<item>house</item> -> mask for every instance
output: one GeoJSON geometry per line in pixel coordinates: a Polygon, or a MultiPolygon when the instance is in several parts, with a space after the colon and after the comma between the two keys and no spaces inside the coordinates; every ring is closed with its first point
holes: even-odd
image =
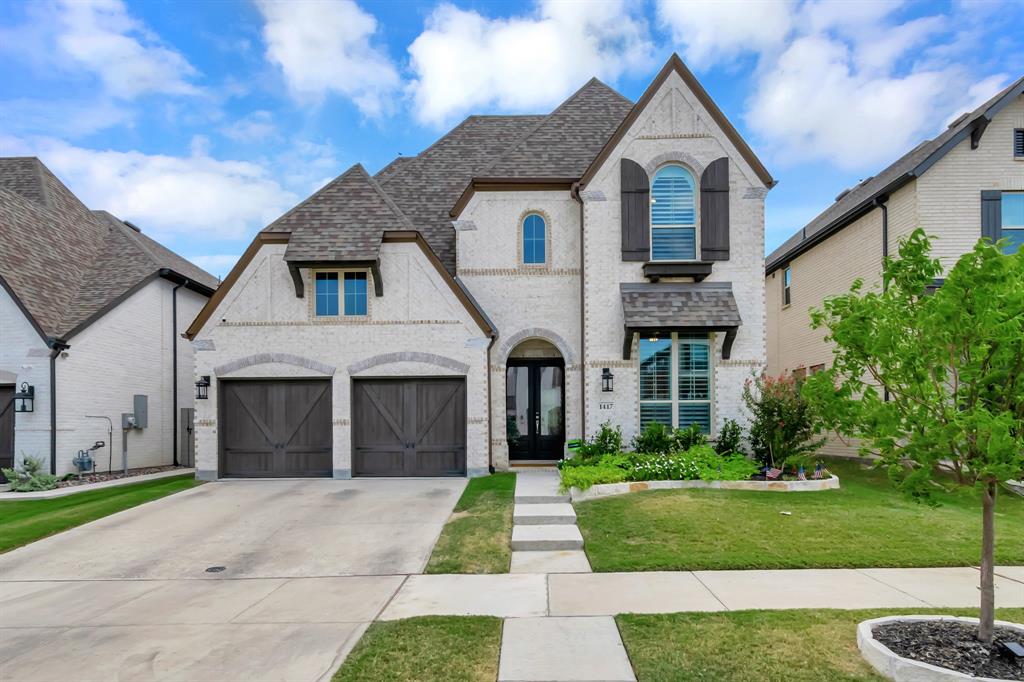
{"type": "Polygon", "coordinates": [[[605,421],[621,426],[627,440],[650,421],[684,427],[696,423],[714,438],[726,418],[743,419],[741,393],[744,378],[765,364],[763,207],[765,195],[775,181],[680,59],[674,55],[635,104],[594,78],[545,115],[471,116],[415,157],[399,157],[372,176],[357,164],[260,232],[186,333],[195,347],[197,383],[208,387],[208,400],[196,402],[197,474],[206,479],[233,476],[477,476],[518,463],[549,462],[564,456],[567,438],[587,437],[605,421]]]}
{"type": "MultiPolygon", "coordinates": [[[[827,297],[846,293],[858,277],[868,286],[880,287],[882,258],[897,253],[899,242],[920,226],[933,238],[933,253],[948,269],[982,237],[1008,239],[1006,250],[1015,251],[1024,241],[1024,80],[1020,78],[984,104],[952,121],[943,133],[916,146],[888,167],[838,195],[835,202],[766,258],[768,372],[774,375],[794,373],[797,377],[828,367],[832,358],[831,346],[824,341],[825,331],[810,329],[809,309],[819,307],[827,297]]],[[[824,449],[835,454],[849,453],[849,448],[832,442],[824,449]]]]}
{"type": "Polygon", "coordinates": [[[102,440],[106,446],[91,452],[99,471],[121,469],[123,448],[126,444],[129,468],[189,463],[193,452],[190,435],[193,395],[191,343],[178,338],[218,285],[215,278],[107,212],[89,210],[38,158],[0,158],[0,393],[0,466],[9,467],[26,455],[43,459],[54,474],[78,471],[73,461],[77,453],[102,440]],[[122,415],[133,415],[134,428],[122,430],[122,415]]]}

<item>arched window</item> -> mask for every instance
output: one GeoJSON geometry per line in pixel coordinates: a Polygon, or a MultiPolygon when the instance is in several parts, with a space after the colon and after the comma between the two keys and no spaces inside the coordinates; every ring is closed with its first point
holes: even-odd
{"type": "Polygon", "coordinates": [[[544,218],[538,214],[529,214],[524,218],[522,231],[523,237],[523,264],[544,264],[546,260],[546,226],[544,218]]]}
{"type": "Polygon", "coordinates": [[[696,185],[692,174],[682,166],[670,165],[662,168],[655,174],[651,188],[651,260],[688,260],[696,258],[696,185]]]}

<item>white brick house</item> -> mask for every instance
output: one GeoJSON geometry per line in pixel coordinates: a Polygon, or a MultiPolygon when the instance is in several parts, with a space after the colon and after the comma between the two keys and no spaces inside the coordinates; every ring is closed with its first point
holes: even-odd
{"type": "Polygon", "coordinates": [[[419,155],[397,159],[372,177],[357,165],[262,231],[187,332],[196,349],[196,379],[209,385],[209,400],[197,401],[197,468],[204,479],[228,476],[478,475],[522,461],[561,458],[568,438],[590,436],[605,420],[621,426],[627,440],[652,419],[680,428],[696,422],[714,438],[726,417],[743,421],[740,393],[746,375],[765,364],[763,202],[773,178],[676,55],[672,57],[636,104],[593,79],[550,114],[538,116],[471,116],[419,155]]]}
{"type": "Polygon", "coordinates": [[[77,452],[103,440],[107,446],[91,453],[98,471],[122,468],[122,414],[136,412],[136,395],[145,397],[145,426],[127,432],[129,468],[191,463],[193,450],[190,436],[193,389],[191,345],[179,337],[218,285],[215,278],[108,213],[88,210],[37,158],[0,158],[0,329],[0,466],[10,467],[27,455],[42,459],[56,475],[76,471],[73,460],[77,452]],[[32,392],[31,406],[14,396],[32,392]]]}

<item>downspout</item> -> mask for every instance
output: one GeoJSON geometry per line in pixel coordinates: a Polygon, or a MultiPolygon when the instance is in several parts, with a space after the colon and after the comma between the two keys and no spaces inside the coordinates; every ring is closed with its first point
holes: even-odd
{"type": "Polygon", "coordinates": [[[586,357],[585,334],[585,277],[584,204],[580,195],[580,184],[576,181],[570,191],[571,196],[579,205],[580,237],[580,370],[581,392],[580,400],[581,426],[580,438],[586,441],[586,357]]]}
{"type": "Polygon", "coordinates": [[[71,346],[58,339],[50,339],[50,345],[51,349],[49,354],[50,394],[50,473],[56,476],[57,432],[57,417],[56,378],[55,374],[56,360],[59,354],[71,346]]]}
{"type": "Polygon", "coordinates": [[[487,375],[486,380],[487,402],[487,411],[488,417],[486,421],[487,425],[487,440],[488,460],[489,464],[488,469],[491,474],[496,472],[493,460],[493,441],[492,437],[493,433],[492,402],[492,378],[491,351],[495,342],[497,337],[492,332],[487,349],[487,375]]]}
{"type": "Polygon", "coordinates": [[[172,442],[173,466],[177,467],[179,463],[178,452],[178,375],[177,330],[177,292],[180,287],[188,285],[189,281],[187,278],[185,281],[174,286],[172,290],[172,324],[171,337],[172,369],[172,442]]]}
{"type": "MultiPolygon", "coordinates": [[[[876,198],[873,203],[882,211],[882,247],[883,265],[889,254],[889,248],[888,209],[887,205],[888,197],[884,195],[876,198]]],[[[890,398],[889,388],[885,388],[883,392],[883,398],[885,402],[889,402],[890,398]]],[[[887,290],[887,282],[883,274],[883,291],[887,290]]]]}

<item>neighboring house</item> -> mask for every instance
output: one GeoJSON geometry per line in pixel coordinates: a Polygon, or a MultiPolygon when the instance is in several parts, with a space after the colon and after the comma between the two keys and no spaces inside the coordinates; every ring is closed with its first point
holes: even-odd
{"type": "Polygon", "coordinates": [[[548,115],[471,116],[416,157],[400,157],[372,177],[357,164],[261,232],[187,332],[196,347],[196,379],[209,385],[209,401],[197,401],[197,466],[199,476],[355,476],[480,475],[515,463],[562,458],[568,438],[591,436],[604,421],[620,426],[627,441],[651,420],[682,427],[696,423],[714,438],[726,418],[743,419],[741,393],[744,378],[764,366],[763,205],[772,177],[678,57],[672,57],[636,104],[593,79],[548,115]]]}
{"type": "MultiPolygon", "coordinates": [[[[767,257],[766,268],[768,343],[768,371],[775,375],[792,373],[799,377],[831,365],[832,346],[824,341],[825,331],[810,329],[809,309],[820,306],[827,297],[848,292],[855,279],[862,278],[866,286],[881,287],[881,262],[886,255],[896,256],[899,242],[920,226],[933,238],[933,252],[947,270],[983,236],[995,240],[1007,238],[1006,250],[1015,252],[1024,240],[1024,80],[1020,79],[972,112],[958,117],[938,136],[917,146],[890,166],[836,197],[836,202],[767,257]]],[[[831,443],[825,451],[849,452],[842,444],[831,443]]]]}
{"type": "Polygon", "coordinates": [[[102,439],[108,446],[92,453],[99,470],[120,469],[123,443],[122,413],[135,414],[135,395],[146,396],[146,414],[137,415],[146,425],[127,432],[128,466],[134,468],[186,462],[191,458],[192,348],[180,335],[218,285],[215,278],[108,213],[88,210],[37,158],[0,158],[0,387],[0,466],[8,467],[25,455],[42,458],[53,473],[62,474],[76,470],[72,462],[77,452],[102,439]],[[15,411],[23,385],[33,392],[32,411],[15,411]]]}

